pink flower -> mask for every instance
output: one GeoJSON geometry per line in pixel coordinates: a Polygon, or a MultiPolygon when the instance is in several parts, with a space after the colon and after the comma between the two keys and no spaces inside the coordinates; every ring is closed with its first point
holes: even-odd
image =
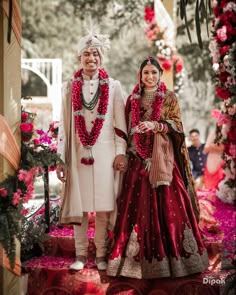
{"type": "Polygon", "coordinates": [[[21,199],[21,196],[22,192],[19,188],[13,195],[13,197],[12,204],[16,206],[20,203],[21,199]]]}
{"type": "Polygon", "coordinates": [[[6,197],[7,195],[7,190],[4,188],[0,188],[0,194],[2,197],[6,197]]]}
{"type": "Polygon", "coordinates": [[[211,114],[212,118],[214,118],[218,119],[221,113],[218,109],[213,109],[212,111],[211,109],[211,114]]]}
{"type": "Polygon", "coordinates": [[[24,133],[32,132],[34,127],[32,123],[21,123],[20,126],[21,131],[26,132],[24,133]]]}
{"type": "Polygon", "coordinates": [[[29,213],[29,209],[24,208],[21,212],[22,215],[24,216],[28,214],[29,213]]]}
{"type": "Polygon", "coordinates": [[[221,28],[217,30],[217,36],[219,40],[223,42],[227,40],[227,30],[226,26],[222,26],[221,28]]]}
{"type": "Polygon", "coordinates": [[[231,121],[229,116],[227,114],[221,113],[220,113],[217,119],[217,122],[218,126],[222,126],[223,124],[227,124],[226,125],[230,123],[230,121],[231,121]]]}
{"type": "Polygon", "coordinates": [[[22,169],[20,170],[19,171],[18,176],[17,176],[19,180],[24,182],[28,185],[30,185],[32,183],[33,177],[33,172],[32,168],[30,171],[27,171],[22,169]]]}
{"type": "Polygon", "coordinates": [[[21,116],[22,122],[26,122],[28,119],[28,113],[24,112],[21,114],[21,116]]]}

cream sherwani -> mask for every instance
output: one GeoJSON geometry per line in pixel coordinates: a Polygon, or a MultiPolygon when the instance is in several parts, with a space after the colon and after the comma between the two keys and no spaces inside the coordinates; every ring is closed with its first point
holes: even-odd
{"type": "MultiPolygon", "coordinates": [[[[66,181],[63,193],[63,201],[61,210],[60,221],[63,224],[77,224],[83,222],[83,213],[92,211],[104,213],[113,211],[115,209],[118,183],[119,179],[119,173],[113,171],[113,162],[117,154],[126,154],[126,141],[115,133],[115,128],[121,130],[123,134],[127,134],[124,108],[125,104],[121,89],[120,82],[109,78],[109,99],[108,108],[101,132],[95,144],[92,148],[92,154],[94,158],[94,165],[85,165],[81,163],[81,159],[88,152],[83,146],[79,139],[75,125],[73,111],[71,101],[71,91],[72,81],[65,83],[63,87],[63,99],[61,116],[59,128],[59,133],[58,152],[65,163],[67,168],[67,172],[66,181]]],[[[82,88],[84,98],[88,103],[92,99],[99,85],[98,74],[91,79],[83,74],[84,84],[82,88]]],[[[97,112],[97,106],[91,111],[84,108],[83,109],[87,130],[90,131],[96,118],[97,112]]]]}

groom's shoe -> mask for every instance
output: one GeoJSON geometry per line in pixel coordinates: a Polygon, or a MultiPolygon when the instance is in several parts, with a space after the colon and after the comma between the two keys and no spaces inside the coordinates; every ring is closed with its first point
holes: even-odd
{"type": "Polygon", "coordinates": [[[107,265],[106,258],[104,257],[97,257],[96,260],[97,269],[103,271],[105,271],[107,269],[107,265]]]}
{"type": "Polygon", "coordinates": [[[78,271],[83,269],[86,263],[87,258],[85,257],[87,256],[84,256],[80,255],[76,257],[76,261],[72,264],[69,267],[69,269],[73,270],[77,270],[78,271]]]}

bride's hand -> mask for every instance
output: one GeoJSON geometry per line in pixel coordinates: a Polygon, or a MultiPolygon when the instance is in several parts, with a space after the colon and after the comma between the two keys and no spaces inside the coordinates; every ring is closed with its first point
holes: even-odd
{"type": "Polygon", "coordinates": [[[145,122],[140,122],[138,126],[138,130],[139,129],[141,133],[145,133],[151,131],[153,131],[155,127],[155,126],[154,122],[150,121],[143,121],[145,122]]]}

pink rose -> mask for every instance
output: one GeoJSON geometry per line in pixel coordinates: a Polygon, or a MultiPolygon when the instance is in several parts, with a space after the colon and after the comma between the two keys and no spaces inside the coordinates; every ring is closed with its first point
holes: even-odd
{"type": "Polygon", "coordinates": [[[219,40],[223,42],[227,40],[227,31],[226,26],[222,26],[221,28],[217,30],[217,36],[219,40]]]}

